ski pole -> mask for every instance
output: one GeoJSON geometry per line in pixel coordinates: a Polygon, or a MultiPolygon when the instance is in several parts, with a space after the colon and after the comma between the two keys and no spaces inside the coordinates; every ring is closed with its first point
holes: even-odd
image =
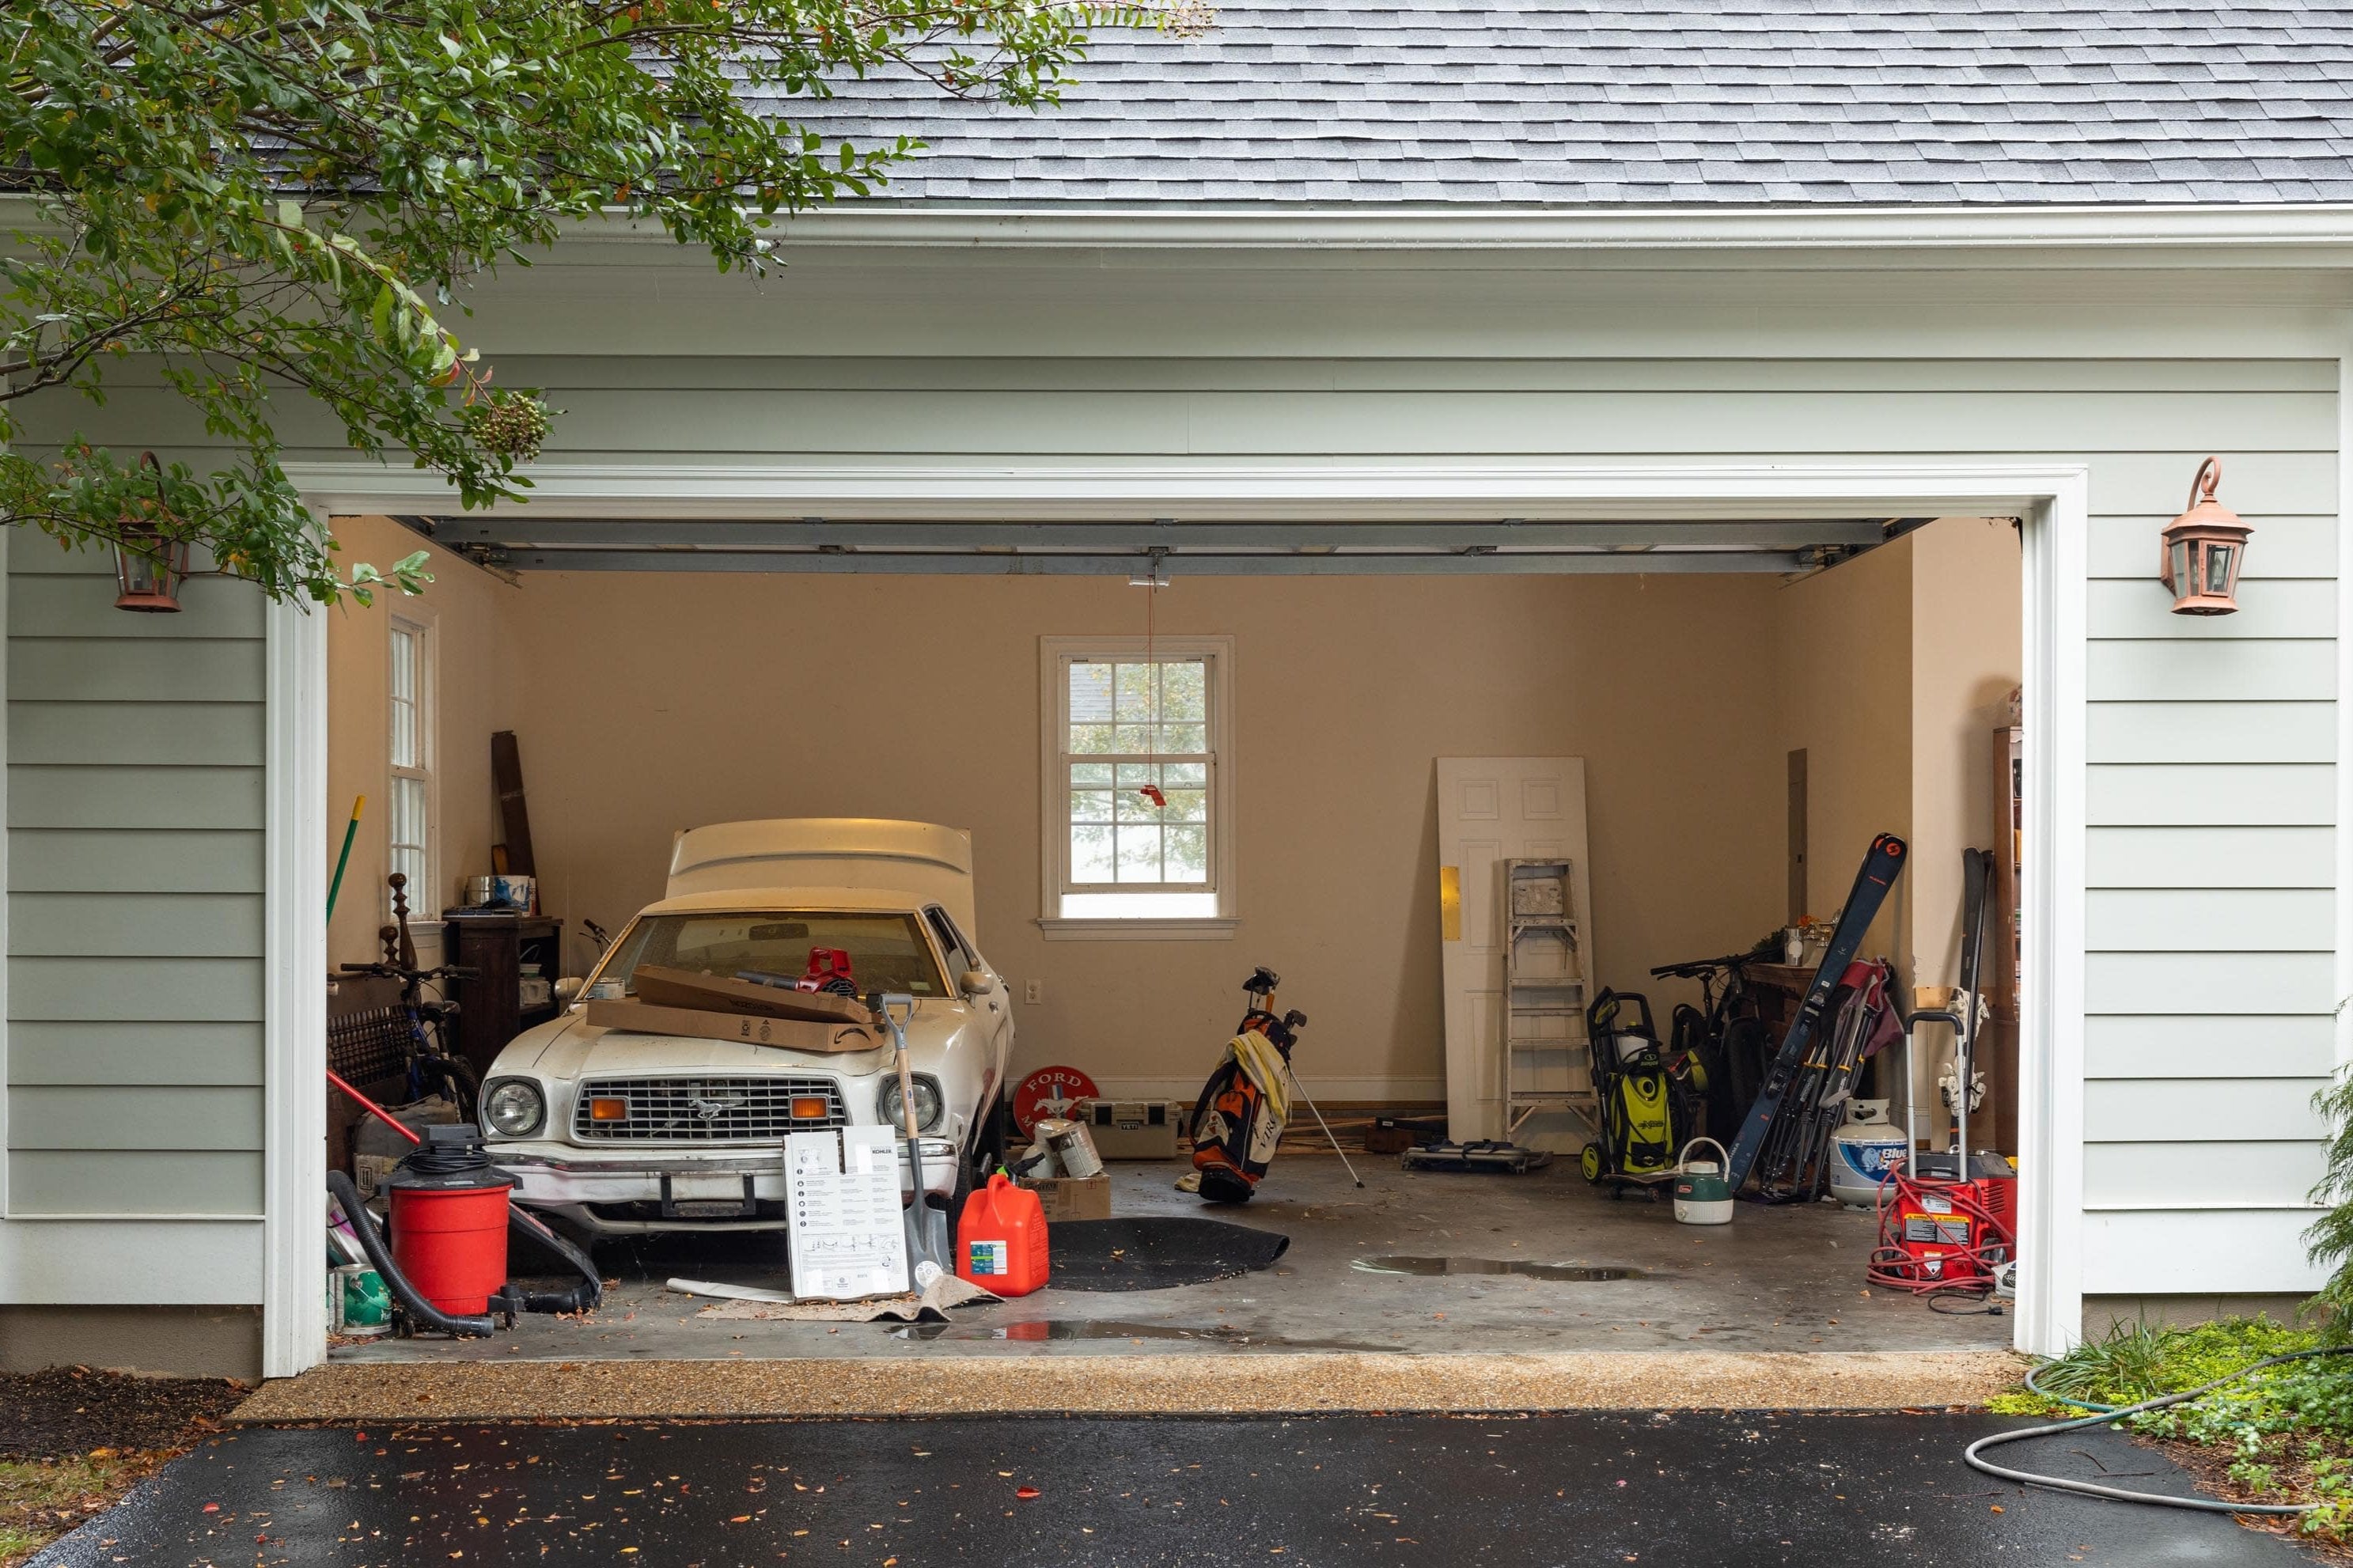
{"type": "Polygon", "coordinates": [[[1339,1156],[1357,1189],[1363,1189],[1365,1184],[1356,1172],[1345,1151],[1296,1074],[1295,1068],[1286,1059],[1286,1068],[1293,1089],[1309,1106],[1335,1152],[1339,1156]]]}

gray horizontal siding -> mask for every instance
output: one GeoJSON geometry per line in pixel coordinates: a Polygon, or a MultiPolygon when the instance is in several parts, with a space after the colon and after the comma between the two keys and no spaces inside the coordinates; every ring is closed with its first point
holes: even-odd
{"type": "Polygon", "coordinates": [[[11,1083],[85,1087],[207,1085],[258,1087],[264,1082],[263,1030],[259,1021],[174,1021],[46,1020],[14,1023],[9,1035],[8,1070],[11,1083]]]}
{"type": "Polygon", "coordinates": [[[22,893],[12,896],[9,926],[9,952],[21,956],[212,957],[263,957],[263,898],[258,894],[101,893],[22,893]]]}
{"type": "Polygon", "coordinates": [[[250,586],[210,579],[187,584],[179,616],[139,616],[114,611],[111,560],[96,552],[69,553],[18,530],[8,542],[7,773],[8,874],[7,1209],[12,1215],[253,1215],[261,1210],[264,781],[264,601],[250,586]]]}
{"type": "MultiPolygon", "coordinates": [[[[2186,392],[2188,369],[2203,393],[2335,393],[2336,365],[2327,359],[2258,357],[2151,360],[2127,356],[1956,358],[1784,357],[1552,357],[1531,353],[1319,356],[1285,350],[1261,357],[1203,354],[996,354],[852,355],[679,353],[675,346],[659,355],[508,353],[497,357],[499,376],[571,394],[588,391],[955,392],[1101,393],[1355,391],[1438,393],[1453,391],[1666,392],[2008,394],[2111,393],[2161,395],[2168,382],[2186,392]]],[[[109,384],[118,395],[164,389],[151,364],[134,360],[110,373],[109,384]]]]}
{"type": "Polygon", "coordinates": [[[37,1021],[197,1021],[258,1022],[262,1019],[263,964],[257,959],[11,956],[10,1018],[37,1021]]]}
{"type": "Polygon", "coordinates": [[[8,757],[21,765],[247,766],[262,749],[267,710],[262,703],[138,701],[110,702],[27,700],[11,703],[8,713],[8,757]]]}
{"type": "Polygon", "coordinates": [[[167,1091],[136,1090],[119,1086],[61,1086],[16,1085],[11,1088],[12,1119],[24,1122],[11,1132],[16,1150],[71,1151],[259,1151],[261,1138],[263,1095],[259,1088],[223,1086],[175,1086],[167,1091]]]}
{"type": "Polygon", "coordinates": [[[18,1212],[48,1215],[260,1215],[263,1210],[263,1155],[251,1151],[110,1149],[100,1159],[84,1151],[18,1150],[11,1161],[12,1198],[18,1212]]]}
{"type": "Polygon", "coordinates": [[[2310,1101],[2335,1067],[2337,768],[2338,507],[2332,363],[2328,383],[2315,382],[2295,442],[2306,453],[2236,451],[2230,442],[2187,445],[2228,453],[2222,497],[2254,525],[2236,616],[2178,617],[2158,581],[2158,534],[2187,496],[2190,460],[2174,458],[2175,493],[2144,500],[2139,480],[2107,484],[2095,459],[2090,541],[2086,984],[2085,1201],[2097,1218],[2086,1254],[2087,1290],[2124,1289],[2134,1267],[2126,1237],[2213,1229],[2212,1247],[2175,1247],[2177,1289],[2298,1289],[2307,1283],[2300,1247],[2269,1244],[2303,1225],[2326,1131],[2310,1101]]]}
{"type": "Polygon", "coordinates": [[[11,889],[31,892],[164,892],[249,893],[262,888],[266,851],[265,836],[259,828],[203,831],[110,828],[19,829],[7,834],[11,889]]]}

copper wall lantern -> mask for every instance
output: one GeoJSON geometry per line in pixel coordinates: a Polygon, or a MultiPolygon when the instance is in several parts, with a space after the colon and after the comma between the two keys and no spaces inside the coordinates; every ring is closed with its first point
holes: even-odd
{"type": "Polygon", "coordinates": [[[2221,476],[2220,458],[2209,456],[2194,477],[2187,510],[2163,531],[2162,582],[2175,596],[2174,614],[2208,616],[2235,613],[2235,589],[2251,529],[2214,498],[2221,476]]]}
{"type": "Polygon", "coordinates": [[[156,474],[157,500],[139,517],[125,516],[114,550],[119,589],[115,608],[143,613],[175,613],[182,609],[175,594],[188,574],[190,549],[186,541],[165,538],[161,524],[171,516],[164,506],[162,467],[152,452],[142,453],[140,466],[156,474]]]}

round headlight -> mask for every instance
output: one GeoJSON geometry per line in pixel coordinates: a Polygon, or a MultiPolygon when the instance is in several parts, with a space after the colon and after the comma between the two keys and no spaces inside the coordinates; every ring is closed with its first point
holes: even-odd
{"type": "Polygon", "coordinates": [[[509,1079],[494,1084],[481,1100],[484,1121],[491,1131],[510,1137],[524,1137],[539,1131],[544,1117],[544,1100],[536,1084],[525,1079],[509,1079]]]}
{"type": "MultiPolygon", "coordinates": [[[[934,1130],[944,1118],[944,1100],[938,1083],[929,1077],[918,1076],[913,1079],[915,1116],[919,1131],[927,1131],[934,1130]]],[[[903,1130],[905,1124],[899,1083],[895,1078],[885,1079],[878,1101],[878,1110],[882,1120],[891,1127],[903,1130]]]]}

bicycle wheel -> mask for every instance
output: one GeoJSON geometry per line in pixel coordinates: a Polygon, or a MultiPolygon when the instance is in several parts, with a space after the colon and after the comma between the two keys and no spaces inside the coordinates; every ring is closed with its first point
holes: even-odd
{"type": "Polygon", "coordinates": [[[428,1072],[438,1073],[441,1079],[440,1091],[457,1105],[461,1120],[470,1123],[478,1121],[480,1082],[470,1065],[461,1058],[444,1055],[427,1058],[426,1068],[428,1072]]]}

